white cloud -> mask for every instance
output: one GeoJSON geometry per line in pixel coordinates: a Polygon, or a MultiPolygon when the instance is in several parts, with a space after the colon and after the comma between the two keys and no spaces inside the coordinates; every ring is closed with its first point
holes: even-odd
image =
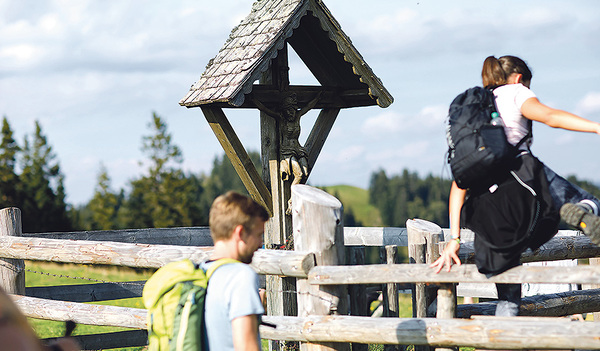
{"type": "Polygon", "coordinates": [[[598,114],[600,111],[600,92],[590,92],[585,95],[583,99],[578,102],[575,110],[577,114],[579,114],[585,117],[590,114],[598,114]]]}
{"type": "Polygon", "coordinates": [[[362,126],[362,130],[368,135],[373,137],[379,137],[383,134],[393,134],[399,132],[407,118],[400,114],[393,111],[386,111],[382,113],[372,117],[366,119],[362,126]]]}
{"type": "Polygon", "coordinates": [[[443,129],[443,125],[447,114],[447,106],[427,106],[421,109],[417,114],[411,115],[401,114],[392,110],[387,110],[379,114],[369,118],[363,123],[362,128],[365,133],[370,137],[379,138],[400,133],[407,135],[413,135],[424,134],[431,131],[443,129]]]}

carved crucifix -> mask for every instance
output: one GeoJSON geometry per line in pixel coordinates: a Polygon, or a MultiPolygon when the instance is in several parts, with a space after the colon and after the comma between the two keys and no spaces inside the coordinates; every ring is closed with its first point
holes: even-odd
{"type": "Polygon", "coordinates": [[[318,92],[314,98],[301,108],[298,105],[297,93],[289,92],[282,95],[282,100],[278,109],[274,110],[267,107],[258,100],[253,101],[258,108],[270,116],[279,120],[280,150],[282,158],[280,164],[280,169],[282,180],[286,181],[291,179],[291,185],[305,183],[308,176],[309,165],[308,162],[308,154],[304,146],[300,145],[299,138],[301,131],[300,118],[314,108],[323,92],[318,92]]]}

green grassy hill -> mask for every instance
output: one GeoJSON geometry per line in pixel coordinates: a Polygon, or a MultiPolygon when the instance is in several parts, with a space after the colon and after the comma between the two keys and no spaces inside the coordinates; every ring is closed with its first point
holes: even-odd
{"type": "Polygon", "coordinates": [[[334,186],[330,186],[320,187],[329,193],[337,197],[342,203],[345,209],[351,209],[357,221],[361,222],[363,226],[374,227],[383,226],[380,213],[378,209],[369,203],[369,195],[368,190],[348,185],[336,185],[334,186]]]}

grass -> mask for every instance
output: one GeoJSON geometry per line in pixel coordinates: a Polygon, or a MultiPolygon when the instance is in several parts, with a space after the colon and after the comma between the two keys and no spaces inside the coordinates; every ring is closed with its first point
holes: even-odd
{"type": "MultiPolygon", "coordinates": [[[[39,286],[69,285],[76,284],[88,284],[94,282],[87,280],[68,278],[77,277],[112,282],[146,280],[153,272],[149,270],[137,270],[123,267],[103,266],[97,266],[26,261],[26,286],[30,287],[39,286]]],[[[52,338],[64,335],[64,323],[62,322],[29,318],[30,323],[40,338],[52,338]]],[[[78,325],[72,335],[82,335],[114,332],[132,329],[115,327],[84,325],[78,325]]],[[[93,304],[101,304],[137,308],[144,308],[141,298],[132,298],[111,301],[93,302],[93,304]]],[[[116,350],[141,350],[145,348],[121,348],[116,350]]]]}
{"type": "Polygon", "coordinates": [[[341,201],[345,208],[352,210],[357,221],[362,223],[363,226],[370,227],[379,227],[383,225],[380,213],[376,207],[369,203],[369,194],[368,190],[348,185],[338,185],[334,186],[329,186],[323,187],[324,190],[337,197],[341,201]]]}

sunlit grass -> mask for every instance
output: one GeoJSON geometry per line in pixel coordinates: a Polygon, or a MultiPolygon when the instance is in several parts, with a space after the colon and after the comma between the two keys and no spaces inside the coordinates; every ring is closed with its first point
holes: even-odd
{"type": "MultiPolygon", "coordinates": [[[[26,261],[26,287],[83,284],[97,283],[97,281],[92,281],[88,279],[106,282],[118,282],[144,280],[148,279],[154,271],[150,270],[139,270],[123,267],[68,264],[62,264],[47,262],[26,261]]],[[[29,318],[31,325],[41,339],[64,336],[65,322],[29,318]]],[[[104,326],[78,325],[72,335],[80,335],[95,334],[131,330],[126,328],[104,326]]],[[[144,308],[141,298],[131,298],[111,301],[93,302],[93,304],[98,304],[137,308],[144,308]]],[[[122,348],[114,350],[141,350],[145,348],[137,347],[135,348],[122,348]]]]}

